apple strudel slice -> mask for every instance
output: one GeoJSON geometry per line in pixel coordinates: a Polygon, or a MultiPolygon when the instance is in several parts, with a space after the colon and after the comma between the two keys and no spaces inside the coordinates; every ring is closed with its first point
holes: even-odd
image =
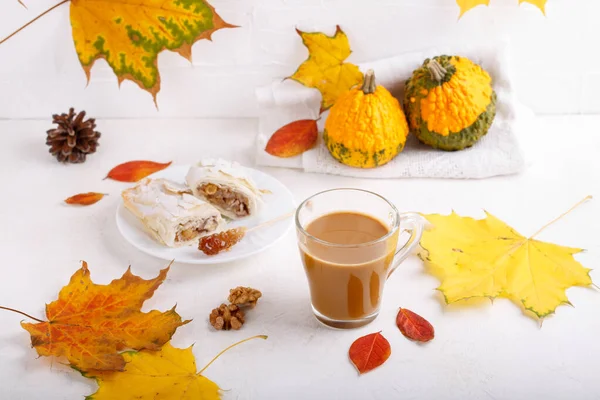
{"type": "Polygon", "coordinates": [[[133,187],[123,191],[122,196],[125,207],[137,217],[143,224],[146,230],[159,242],[169,247],[181,247],[198,243],[200,237],[222,230],[225,224],[220,212],[209,203],[193,196],[187,187],[164,179],[154,179],[146,178],[133,187]]]}
{"type": "Polygon", "coordinates": [[[217,160],[210,159],[201,161],[190,168],[186,177],[187,183],[194,195],[209,202],[214,206],[225,216],[232,219],[238,219],[256,215],[259,211],[263,203],[262,197],[263,191],[259,190],[253,181],[239,164],[219,159],[217,160]]]}

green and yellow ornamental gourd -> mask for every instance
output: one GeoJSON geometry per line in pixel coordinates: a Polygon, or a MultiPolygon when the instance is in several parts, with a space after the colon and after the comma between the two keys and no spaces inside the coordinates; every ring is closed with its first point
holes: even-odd
{"type": "Polygon", "coordinates": [[[466,58],[455,56],[440,56],[425,60],[423,66],[416,70],[406,84],[404,103],[411,130],[421,142],[438,149],[450,151],[461,150],[473,145],[488,132],[496,114],[496,94],[493,89],[491,77],[485,70],[466,58]]]}
{"type": "Polygon", "coordinates": [[[409,130],[405,115],[398,101],[382,86],[376,85],[374,72],[370,69],[365,75],[362,87],[352,89],[339,97],[332,108],[326,121],[323,138],[326,145],[333,157],[342,163],[353,167],[366,168],[372,168],[386,164],[403,150],[409,130]]]}

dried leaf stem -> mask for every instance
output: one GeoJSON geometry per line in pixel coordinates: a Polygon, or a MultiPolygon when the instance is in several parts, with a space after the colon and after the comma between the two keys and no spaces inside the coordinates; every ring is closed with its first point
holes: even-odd
{"type": "Polygon", "coordinates": [[[592,195],[588,195],[573,206],[568,210],[556,218],[545,225],[530,237],[530,239],[532,239],[538,235],[547,228],[554,223],[561,219],[582,204],[589,200],[593,198],[593,196],[592,195]]]}
{"type": "Polygon", "coordinates": [[[11,311],[22,315],[27,317],[38,322],[42,323],[46,322],[21,311],[12,308],[1,306],[0,305],[0,309],[11,311]]]}
{"type": "Polygon", "coordinates": [[[250,337],[235,343],[229,346],[220,352],[206,365],[196,374],[200,375],[215,361],[224,353],[230,349],[236,346],[253,339],[263,339],[265,340],[269,337],[266,335],[255,335],[257,336],[250,337]]]}
{"type": "MultiPolygon", "coordinates": [[[[62,1],[56,4],[40,14],[34,18],[0,41],[0,45],[2,44],[33,23],[39,19],[53,10],[66,3],[70,1],[71,0],[62,0],[62,1]]],[[[24,5],[20,0],[19,2],[24,5]]]]}
{"type": "Polygon", "coordinates": [[[24,8],[28,9],[28,7],[24,4],[22,0],[18,0],[18,1],[24,8]]]}

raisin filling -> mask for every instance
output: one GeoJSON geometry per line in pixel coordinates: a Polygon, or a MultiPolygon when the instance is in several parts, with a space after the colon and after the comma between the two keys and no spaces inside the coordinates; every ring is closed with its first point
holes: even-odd
{"type": "Polygon", "coordinates": [[[203,221],[189,221],[184,224],[180,224],[178,228],[178,232],[175,239],[176,242],[180,242],[192,240],[201,234],[213,231],[217,228],[218,223],[216,217],[211,217],[203,221]]]}
{"type": "Polygon", "coordinates": [[[248,216],[249,214],[248,198],[244,195],[225,187],[222,187],[209,183],[200,186],[198,190],[203,193],[206,199],[211,203],[220,207],[225,210],[233,212],[236,216],[241,217],[248,216]]]}

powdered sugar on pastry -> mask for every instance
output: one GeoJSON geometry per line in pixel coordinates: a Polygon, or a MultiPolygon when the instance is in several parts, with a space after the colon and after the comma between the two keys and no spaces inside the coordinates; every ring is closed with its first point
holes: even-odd
{"type": "Polygon", "coordinates": [[[152,234],[155,239],[169,247],[178,247],[196,244],[200,237],[221,230],[224,226],[224,222],[218,210],[208,203],[190,194],[188,187],[163,179],[154,179],[146,178],[133,187],[123,191],[122,196],[125,207],[141,220],[148,232],[152,234]]]}

